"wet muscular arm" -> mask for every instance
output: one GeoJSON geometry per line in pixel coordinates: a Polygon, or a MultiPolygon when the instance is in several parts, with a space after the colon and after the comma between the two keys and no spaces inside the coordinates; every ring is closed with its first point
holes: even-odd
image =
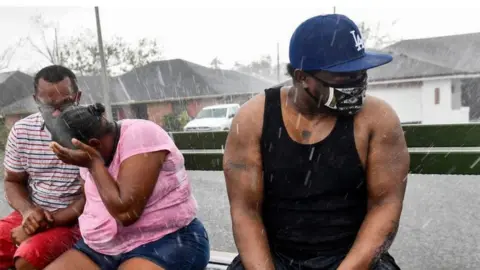
{"type": "Polygon", "coordinates": [[[28,176],[27,172],[15,172],[8,170],[10,169],[5,168],[4,188],[5,192],[5,196],[10,206],[14,209],[21,213],[22,215],[35,206],[30,199],[27,186],[28,176]]]}
{"type": "Polygon", "coordinates": [[[256,99],[245,105],[239,112],[232,122],[232,129],[228,136],[226,144],[223,162],[224,173],[226,181],[227,191],[230,204],[230,208],[234,238],[240,257],[245,269],[251,270],[256,269],[266,270],[274,269],[270,251],[261,214],[263,195],[263,183],[262,168],[260,148],[260,136],[261,128],[258,124],[258,116],[256,112],[249,107],[256,99]]]}
{"type": "Polygon", "coordinates": [[[346,258],[338,269],[370,269],[391,246],[398,230],[406,186],[410,160],[408,151],[400,121],[391,107],[382,103],[383,119],[375,122],[369,145],[369,150],[367,160],[368,212],[353,246],[346,258]]]}

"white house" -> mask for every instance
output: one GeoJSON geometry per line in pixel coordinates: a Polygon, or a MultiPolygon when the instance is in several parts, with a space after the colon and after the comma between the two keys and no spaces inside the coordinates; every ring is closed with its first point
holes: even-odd
{"type": "Polygon", "coordinates": [[[396,111],[402,123],[440,124],[459,123],[466,123],[480,120],[480,33],[400,41],[382,50],[393,55],[393,62],[368,71],[369,83],[367,94],[381,98],[388,102],[396,111]]]}
{"type": "Polygon", "coordinates": [[[408,81],[389,84],[377,83],[371,83],[368,92],[371,95],[376,96],[385,100],[394,108],[399,116],[402,123],[442,124],[449,123],[465,123],[469,122],[470,107],[461,106],[461,94],[460,81],[456,79],[444,78],[419,78],[419,81],[408,81]]]}
{"type": "Polygon", "coordinates": [[[396,43],[383,50],[394,55],[394,62],[369,72],[371,80],[369,94],[383,98],[393,106],[399,115],[402,122],[420,122],[424,124],[465,123],[478,120],[480,116],[480,52],[480,33],[464,34],[420,39],[404,40],[396,43]]]}
{"type": "Polygon", "coordinates": [[[459,123],[466,123],[470,122],[470,108],[467,106],[462,106],[462,76],[450,75],[452,76],[440,76],[424,77],[379,81],[370,81],[367,94],[381,98],[389,103],[396,111],[402,123],[440,124],[459,123]]]}

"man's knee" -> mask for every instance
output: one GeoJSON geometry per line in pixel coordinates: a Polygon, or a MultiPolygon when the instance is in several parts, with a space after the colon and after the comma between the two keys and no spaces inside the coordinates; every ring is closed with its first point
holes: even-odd
{"type": "Polygon", "coordinates": [[[13,259],[16,249],[16,248],[11,239],[11,230],[13,226],[13,225],[3,219],[0,219],[0,269],[8,269],[9,267],[13,267],[13,259]]]}
{"type": "Polygon", "coordinates": [[[15,269],[18,270],[32,270],[36,269],[35,267],[26,260],[23,258],[20,257],[15,260],[15,269]]]}
{"type": "Polygon", "coordinates": [[[22,243],[15,252],[15,258],[21,258],[21,261],[16,260],[15,265],[20,264],[27,262],[24,269],[42,269],[72,247],[75,241],[75,237],[69,228],[64,228],[60,227],[58,228],[54,228],[34,235],[22,243]],[[28,268],[28,265],[36,266],[33,268],[28,268]]]}

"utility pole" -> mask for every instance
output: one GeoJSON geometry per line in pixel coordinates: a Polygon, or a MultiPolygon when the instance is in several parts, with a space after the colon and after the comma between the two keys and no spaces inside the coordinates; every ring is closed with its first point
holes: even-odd
{"type": "Polygon", "coordinates": [[[111,121],[113,120],[112,110],[110,100],[110,95],[109,80],[106,67],[105,55],[104,53],[102,35],[101,30],[99,10],[98,6],[95,6],[95,11],[97,31],[99,52],[102,70],[103,91],[105,110],[106,108],[106,115],[108,120],[111,121]]]}
{"type": "Polygon", "coordinates": [[[333,10],[333,14],[336,14],[336,7],[334,5],[333,10]]]}
{"type": "Polygon", "coordinates": [[[279,42],[277,42],[277,82],[280,83],[280,64],[279,49],[279,42]]]}

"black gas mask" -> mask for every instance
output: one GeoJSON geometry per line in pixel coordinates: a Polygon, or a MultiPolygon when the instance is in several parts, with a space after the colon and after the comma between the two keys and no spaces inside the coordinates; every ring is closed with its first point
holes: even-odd
{"type": "Polygon", "coordinates": [[[325,106],[331,110],[340,114],[349,115],[353,115],[357,113],[363,106],[364,100],[366,96],[367,82],[367,74],[365,73],[361,78],[346,83],[340,84],[331,84],[320,79],[315,76],[311,75],[315,79],[328,89],[327,97],[321,100],[311,94],[308,88],[304,88],[308,95],[315,100],[317,104],[325,106]]]}
{"type": "Polygon", "coordinates": [[[63,112],[73,109],[77,104],[69,104],[68,106],[64,106],[61,110],[50,106],[39,106],[39,110],[42,115],[44,122],[44,127],[49,131],[51,135],[52,141],[56,142],[62,146],[71,149],[75,149],[75,146],[71,143],[74,136],[73,132],[62,118],[61,116],[63,112]],[[59,110],[62,112],[55,116],[53,114],[55,110],[59,110]]]}

